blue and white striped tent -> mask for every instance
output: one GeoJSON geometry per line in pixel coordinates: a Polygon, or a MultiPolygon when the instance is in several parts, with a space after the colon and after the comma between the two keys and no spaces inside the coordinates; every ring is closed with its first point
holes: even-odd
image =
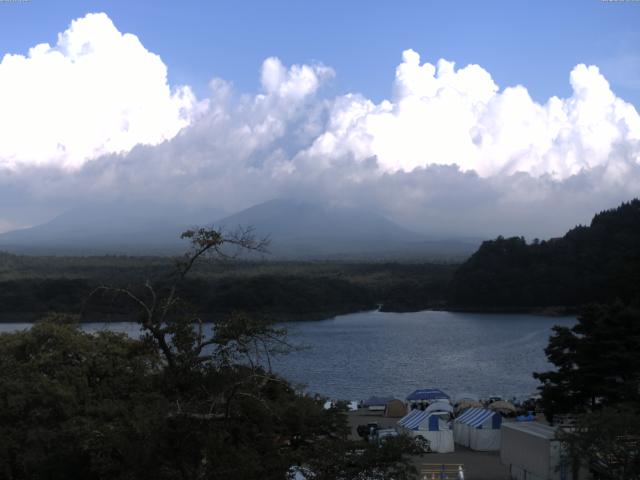
{"type": "Polygon", "coordinates": [[[497,412],[491,410],[479,408],[468,408],[463,414],[456,418],[456,422],[464,423],[475,428],[486,428],[499,429],[501,425],[502,416],[497,412]],[[491,419],[491,427],[487,423],[487,419],[491,419]]]}
{"type": "Polygon", "coordinates": [[[500,413],[491,410],[480,408],[470,408],[454,420],[454,439],[456,443],[470,448],[474,450],[485,451],[500,449],[500,428],[502,420],[500,413]]]}
{"type": "Polygon", "coordinates": [[[433,415],[429,412],[421,410],[413,410],[398,421],[398,425],[406,429],[413,430],[423,430],[436,431],[440,430],[439,419],[437,416],[433,415]]]}
{"type": "Polygon", "coordinates": [[[422,437],[429,441],[432,451],[442,453],[454,452],[453,433],[449,426],[448,422],[444,420],[437,414],[421,410],[413,410],[404,417],[398,421],[398,430],[413,437],[422,437]]]}

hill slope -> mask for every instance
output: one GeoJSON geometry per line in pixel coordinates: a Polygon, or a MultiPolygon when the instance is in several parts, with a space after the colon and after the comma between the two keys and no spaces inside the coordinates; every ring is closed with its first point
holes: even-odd
{"type": "Polygon", "coordinates": [[[616,208],[596,214],[589,226],[579,226],[569,231],[564,237],[530,244],[520,237],[502,238],[486,242],[458,269],[450,286],[449,302],[453,307],[518,308],[559,306],[577,306],[591,302],[609,301],[616,298],[628,300],[637,296],[640,291],[640,200],[635,199],[616,208]]]}
{"type": "Polygon", "coordinates": [[[117,203],[108,205],[99,204],[82,206],[72,209],[45,223],[29,228],[7,232],[0,235],[0,249],[22,253],[45,254],[84,254],[122,253],[133,254],[153,254],[176,253],[185,249],[185,242],[179,239],[180,233],[195,224],[211,222],[215,213],[203,211],[180,212],[157,208],[151,205],[133,205],[117,203]]]}
{"type": "Polygon", "coordinates": [[[253,226],[258,236],[269,236],[271,240],[270,252],[277,257],[293,258],[316,257],[396,257],[400,256],[411,257],[422,256],[459,258],[469,256],[480,241],[470,240],[431,240],[396,224],[383,216],[367,210],[355,208],[335,207],[288,199],[277,199],[254,206],[221,220],[217,224],[229,229],[249,225],[253,226]]]}
{"type": "MultiPolygon", "coordinates": [[[[433,240],[403,228],[381,215],[363,209],[335,207],[288,199],[277,199],[254,206],[215,222],[215,226],[233,230],[238,227],[254,227],[257,235],[271,237],[270,255],[266,258],[279,259],[321,258],[326,259],[413,259],[417,258],[460,259],[468,257],[479,244],[479,240],[433,240]]],[[[112,254],[157,255],[182,253],[187,244],[179,239],[180,233],[195,225],[210,225],[219,215],[209,210],[182,211],[176,208],[168,209],[150,205],[111,204],[107,205],[88,205],[72,209],[46,223],[29,228],[0,234],[0,249],[17,253],[77,255],[112,254]]]]}

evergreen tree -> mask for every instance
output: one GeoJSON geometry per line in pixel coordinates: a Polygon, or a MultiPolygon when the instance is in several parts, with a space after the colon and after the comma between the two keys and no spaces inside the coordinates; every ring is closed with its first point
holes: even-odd
{"type": "Polygon", "coordinates": [[[541,390],[543,406],[547,417],[551,419],[554,414],[576,413],[594,410],[606,405],[640,405],[640,321],[640,309],[637,304],[625,305],[619,302],[609,305],[592,305],[585,309],[578,319],[578,323],[573,328],[561,327],[554,327],[554,333],[545,351],[549,360],[557,369],[541,373],[534,373],[534,377],[542,382],[541,390]]]}

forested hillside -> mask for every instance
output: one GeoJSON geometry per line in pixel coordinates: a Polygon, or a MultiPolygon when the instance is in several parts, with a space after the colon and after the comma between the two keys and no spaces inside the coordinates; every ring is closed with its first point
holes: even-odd
{"type": "Polygon", "coordinates": [[[457,270],[449,289],[449,304],[454,307],[477,308],[533,308],[558,306],[573,307],[592,302],[605,302],[618,298],[626,301],[637,296],[640,289],[640,200],[635,199],[616,208],[596,214],[589,226],[579,226],[569,231],[564,237],[527,243],[523,237],[503,238],[484,242],[476,253],[457,270]]]}
{"type": "MultiPolygon", "coordinates": [[[[238,261],[196,265],[191,278],[180,284],[181,296],[193,311],[209,316],[237,311],[250,312],[282,320],[326,318],[333,315],[376,308],[378,304],[389,311],[407,311],[442,306],[446,298],[446,287],[457,265],[428,263],[407,264],[399,263],[301,262],[260,262],[238,261]]],[[[97,286],[106,285],[120,287],[143,286],[147,278],[162,287],[175,267],[176,258],[111,256],[89,257],[45,257],[21,256],[0,252],[0,320],[9,321],[34,318],[46,312],[82,313],[82,320],[120,320],[130,312],[131,304],[124,298],[90,294],[97,286]]]]}

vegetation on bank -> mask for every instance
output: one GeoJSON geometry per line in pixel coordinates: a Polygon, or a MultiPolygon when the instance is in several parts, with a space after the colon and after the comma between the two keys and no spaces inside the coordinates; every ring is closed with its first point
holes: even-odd
{"type": "MultiPolygon", "coordinates": [[[[242,311],[284,320],[326,318],[333,315],[377,308],[381,303],[383,309],[391,311],[410,311],[443,306],[446,296],[446,287],[457,266],[448,264],[357,263],[335,262],[280,262],[216,261],[197,264],[191,275],[180,285],[180,295],[197,311],[208,316],[222,316],[233,311],[242,311]]],[[[113,285],[136,288],[147,278],[161,286],[173,270],[176,259],[157,257],[34,257],[0,254],[0,319],[10,321],[29,312],[32,320],[49,311],[82,313],[82,320],[101,319],[120,319],[130,313],[130,304],[123,299],[109,296],[94,296],[87,301],[90,292],[100,285],[113,285]]]]}
{"type": "Polygon", "coordinates": [[[589,306],[579,315],[577,324],[571,328],[556,327],[545,351],[548,359],[555,369],[533,374],[541,383],[540,390],[544,412],[549,422],[557,422],[559,418],[572,418],[571,428],[559,430],[558,437],[563,442],[568,463],[577,471],[580,465],[587,465],[600,479],[640,479],[640,451],[638,447],[640,422],[640,318],[640,295],[637,300],[627,304],[617,301],[610,304],[589,306]]]}
{"type": "Polygon", "coordinates": [[[637,295],[640,278],[640,200],[636,199],[617,208],[596,214],[589,226],[579,226],[571,230],[562,238],[527,243],[523,237],[504,238],[499,236],[496,240],[484,242],[476,253],[457,270],[449,287],[448,299],[450,306],[480,309],[538,309],[552,307],[570,307],[575,309],[592,302],[608,302],[618,299],[629,301],[637,295]]]}

